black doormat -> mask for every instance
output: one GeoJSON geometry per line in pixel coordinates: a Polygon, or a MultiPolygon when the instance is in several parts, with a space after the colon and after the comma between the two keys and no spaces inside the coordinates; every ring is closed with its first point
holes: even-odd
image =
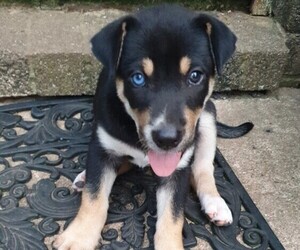
{"type": "MultiPolygon", "coordinates": [[[[51,242],[57,233],[72,220],[79,206],[80,200],[80,193],[72,191],[71,184],[77,174],[85,169],[87,146],[91,132],[91,124],[93,119],[91,98],[70,98],[68,99],[53,99],[0,106],[0,249],[14,250],[37,249],[44,249],[51,248],[51,242]]],[[[233,213],[233,224],[227,227],[217,227],[210,223],[202,212],[200,205],[195,195],[191,192],[188,198],[185,211],[186,217],[183,233],[185,249],[195,249],[198,241],[198,248],[205,240],[214,249],[230,250],[235,249],[284,249],[279,241],[219,151],[217,151],[215,161],[215,173],[218,189],[233,213]]],[[[107,223],[102,234],[101,249],[153,249],[153,238],[156,218],[155,183],[154,179],[147,171],[137,169],[119,177],[114,185],[110,199],[110,205],[107,223]]]]}

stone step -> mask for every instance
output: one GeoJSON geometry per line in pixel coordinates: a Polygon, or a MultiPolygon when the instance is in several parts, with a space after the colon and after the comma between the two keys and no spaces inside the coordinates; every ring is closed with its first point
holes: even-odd
{"type": "MultiPolygon", "coordinates": [[[[92,36],[108,23],[127,13],[114,9],[106,9],[88,12],[68,12],[53,10],[46,10],[15,8],[0,8],[0,97],[25,96],[37,95],[45,96],[93,94],[101,66],[91,53],[89,41],[92,36]]],[[[244,91],[276,89],[279,85],[279,81],[282,75],[288,52],[285,42],[285,36],[283,31],[273,19],[266,17],[255,17],[239,12],[213,13],[231,27],[238,37],[237,50],[231,61],[226,65],[223,76],[219,78],[216,88],[217,91],[238,90],[244,91]]]]}

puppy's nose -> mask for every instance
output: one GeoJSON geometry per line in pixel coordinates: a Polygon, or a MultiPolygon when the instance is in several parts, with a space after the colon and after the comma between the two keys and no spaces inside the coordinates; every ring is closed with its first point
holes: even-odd
{"type": "Polygon", "coordinates": [[[176,147],[180,142],[182,138],[182,133],[179,129],[178,131],[175,126],[166,126],[159,129],[152,131],[152,136],[153,140],[158,147],[164,150],[168,150],[176,147]]]}

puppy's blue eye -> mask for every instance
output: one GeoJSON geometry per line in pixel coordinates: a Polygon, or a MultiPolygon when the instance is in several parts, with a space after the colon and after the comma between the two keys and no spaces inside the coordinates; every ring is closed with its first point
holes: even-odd
{"type": "Polygon", "coordinates": [[[143,74],[139,72],[138,73],[134,73],[131,77],[131,81],[133,85],[137,87],[141,87],[145,85],[145,78],[143,74]]]}
{"type": "Polygon", "coordinates": [[[193,71],[189,74],[188,80],[188,84],[191,85],[196,85],[200,84],[201,80],[202,82],[203,77],[203,73],[201,71],[197,70],[193,71]]]}

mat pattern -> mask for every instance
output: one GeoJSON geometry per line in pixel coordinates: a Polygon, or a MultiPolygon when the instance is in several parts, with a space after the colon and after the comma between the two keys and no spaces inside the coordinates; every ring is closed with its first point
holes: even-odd
{"type": "MultiPolygon", "coordinates": [[[[93,120],[91,98],[75,98],[73,99],[51,99],[0,106],[0,249],[14,250],[37,249],[47,249],[47,238],[57,234],[62,224],[68,225],[76,213],[80,203],[80,193],[75,192],[70,188],[72,180],[85,168],[86,154],[93,120]]],[[[191,192],[187,200],[185,212],[186,216],[183,234],[185,249],[192,249],[197,243],[197,238],[207,240],[213,249],[274,249],[278,250],[284,249],[219,151],[217,151],[215,161],[215,176],[218,189],[233,213],[233,224],[227,227],[217,227],[210,223],[202,212],[196,195],[191,192]]],[[[118,178],[113,188],[110,200],[109,214],[100,249],[153,249],[153,238],[156,218],[155,195],[156,183],[149,171],[136,169],[118,178]]]]}

